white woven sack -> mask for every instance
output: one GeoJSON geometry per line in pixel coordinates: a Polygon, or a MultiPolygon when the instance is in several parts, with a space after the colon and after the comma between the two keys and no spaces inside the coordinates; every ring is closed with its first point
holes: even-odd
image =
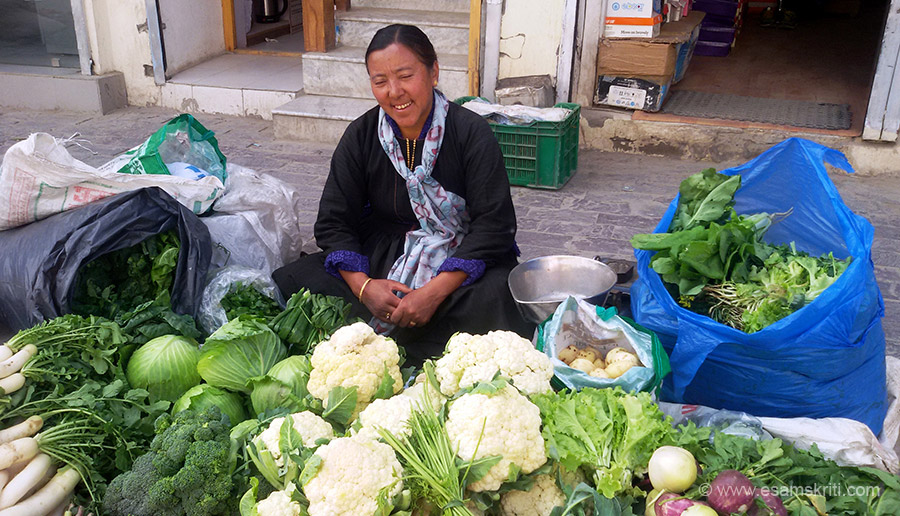
{"type": "Polygon", "coordinates": [[[215,200],[223,194],[224,186],[218,178],[211,176],[196,180],[167,175],[134,175],[117,173],[109,167],[94,168],[72,157],[65,147],[65,140],[59,140],[46,133],[33,133],[25,140],[17,143],[8,149],[0,166],[0,230],[10,229],[122,192],[155,186],[159,187],[197,214],[207,211],[215,200]]]}

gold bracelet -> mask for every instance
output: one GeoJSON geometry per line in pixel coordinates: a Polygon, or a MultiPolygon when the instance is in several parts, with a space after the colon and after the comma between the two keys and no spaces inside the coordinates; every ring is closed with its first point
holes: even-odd
{"type": "Polygon", "coordinates": [[[359,291],[358,298],[361,303],[362,301],[362,296],[365,289],[368,284],[373,279],[370,277],[365,280],[365,281],[362,285],[359,291]]]}

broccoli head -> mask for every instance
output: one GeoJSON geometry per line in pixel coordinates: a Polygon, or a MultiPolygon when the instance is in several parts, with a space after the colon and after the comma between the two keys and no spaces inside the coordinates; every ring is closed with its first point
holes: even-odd
{"type": "Polygon", "coordinates": [[[213,516],[233,514],[240,496],[232,477],[237,461],[233,454],[228,423],[217,407],[211,407],[203,412],[183,411],[174,416],[164,415],[157,420],[155,428],[157,432],[147,453],[137,458],[131,470],[116,477],[110,484],[103,503],[104,511],[113,516],[213,516]]]}

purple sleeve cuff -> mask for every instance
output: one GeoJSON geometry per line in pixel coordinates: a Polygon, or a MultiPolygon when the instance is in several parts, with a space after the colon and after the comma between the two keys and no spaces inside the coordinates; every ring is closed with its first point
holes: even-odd
{"type": "Polygon", "coordinates": [[[369,270],[369,262],[367,256],[352,251],[341,250],[328,253],[324,265],[326,271],[333,276],[340,278],[340,270],[351,272],[364,272],[368,274],[369,270]]]}
{"type": "Polygon", "coordinates": [[[469,260],[452,257],[446,259],[438,270],[438,273],[448,271],[464,271],[468,276],[461,286],[466,286],[471,284],[478,280],[484,274],[486,267],[485,261],[479,260],[469,260]]]}

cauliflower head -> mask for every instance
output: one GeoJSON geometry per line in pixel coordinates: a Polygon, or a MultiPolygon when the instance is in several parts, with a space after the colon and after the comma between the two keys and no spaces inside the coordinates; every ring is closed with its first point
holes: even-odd
{"type": "Polygon", "coordinates": [[[300,503],[293,501],[289,493],[285,491],[274,491],[265,499],[257,503],[256,508],[259,516],[300,516],[302,512],[302,507],[300,503]]]}
{"type": "MultiPolygon", "coordinates": [[[[415,384],[402,392],[388,399],[376,399],[359,414],[358,419],[360,426],[357,434],[373,439],[379,439],[378,427],[383,428],[399,437],[408,436],[410,432],[408,421],[413,410],[417,409],[421,410],[426,407],[425,391],[427,382],[415,384]]],[[[434,387],[428,385],[428,401],[433,411],[439,410],[445,398],[434,387]]]]}
{"type": "Polygon", "coordinates": [[[309,501],[309,516],[338,516],[351,515],[368,516],[374,514],[378,506],[377,499],[379,493],[384,487],[389,489],[388,498],[398,495],[402,489],[402,467],[390,445],[358,436],[338,438],[321,447],[314,453],[322,459],[321,466],[314,476],[303,486],[303,491],[309,501]]]}
{"type": "Polygon", "coordinates": [[[544,516],[550,514],[553,508],[564,505],[566,501],[566,497],[563,491],[557,486],[554,476],[546,474],[537,476],[531,489],[527,491],[510,491],[500,496],[500,507],[502,516],[544,516]]]}
{"type": "Polygon", "coordinates": [[[393,340],[376,334],[373,329],[363,322],[358,322],[339,329],[327,340],[317,345],[311,358],[312,369],[307,386],[309,393],[326,402],[330,389],[339,386],[346,388],[357,387],[357,403],[354,417],[371,401],[387,373],[393,380],[393,394],[401,390],[403,383],[399,367],[400,358],[397,345],[393,340]]]}
{"type": "Polygon", "coordinates": [[[543,353],[536,350],[528,340],[511,331],[492,331],[484,335],[473,335],[466,333],[458,333],[449,339],[444,355],[436,362],[435,372],[442,393],[447,396],[452,396],[461,389],[483,382],[490,381],[499,370],[501,375],[510,379],[515,387],[527,395],[551,391],[550,380],[553,375],[553,367],[548,357],[543,353]]]}
{"type": "Polygon", "coordinates": [[[396,436],[400,437],[409,435],[408,421],[414,404],[413,399],[401,393],[388,399],[376,399],[359,414],[358,420],[361,426],[356,434],[376,440],[380,437],[378,428],[384,428],[396,436]]]}
{"type": "MultiPolygon", "coordinates": [[[[322,438],[331,439],[335,436],[332,426],[319,416],[309,411],[303,411],[291,415],[293,429],[300,434],[303,445],[308,448],[315,448],[315,442],[322,438]]],[[[267,429],[259,434],[256,441],[263,443],[279,467],[284,465],[280,444],[281,429],[286,417],[280,417],[272,420],[267,429]]]]}
{"type": "Polygon", "coordinates": [[[451,442],[457,449],[458,456],[464,460],[477,459],[498,454],[503,458],[490,469],[484,477],[467,487],[473,492],[497,490],[507,478],[510,464],[515,463],[526,475],[546,463],[545,444],[541,432],[540,409],[509,384],[491,395],[467,393],[461,396],[450,405],[446,423],[446,431],[451,442]]]}

